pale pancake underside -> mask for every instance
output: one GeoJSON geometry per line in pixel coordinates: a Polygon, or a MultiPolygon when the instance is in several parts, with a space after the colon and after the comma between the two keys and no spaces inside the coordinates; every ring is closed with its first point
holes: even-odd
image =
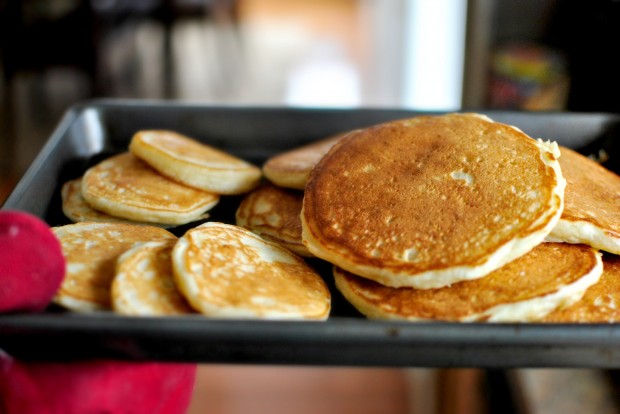
{"type": "Polygon", "coordinates": [[[241,202],[236,213],[236,224],[249,230],[268,240],[275,242],[302,256],[308,257],[312,256],[301,240],[301,221],[300,216],[302,205],[303,193],[276,187],[272,185],[264,185],[249,193],[241,202]]]}
{"type": "Polygon", "coordinates": [[[137,245],[121,255],[117,261],[116,274],[112,283],[111,293],[113,310],[117,313],[130,316],[150,316],[181,315],[195,313],[177,289],[172,276],[171,252],[177,240],[157,242],[149,242],[137,245]]]}
{"type": "Polygon", "coordinates": [[[257,186],[262,175],[261,169],[243,160],[212,147],[172,131],[158,130],[144,130],[135,134],[131,141],[129,148],[132,153],[146,162],[162,174],[174,180],[194,188],[219,194],[241,194],[251,190],[257,186]]]}
{"type": "Polygon", "coordinates": [[[530,252],[483,278],[457,283],[451,286],[432,290],[419,290],[411,288],[391,288],[353,275],[338,268],[333,268],[336,285],[350,303],[369,318],[420,321],[436,320],[470,322],[477,321],[500,322],[528,322],[540,320],[553,311],[572,305],[580,300],[588,288],[596,284],[604,270],[600,252],[589,247],[559,243],[542,243],[530,252]]]}
{"type": "Polygon", "coordinates": [[[61,243],[62,249],[67,262],[67,271],[63,282],[54,299],[55,303],[71,310],[85,312],[110,309],[110,287],[115,274],[116,261],[120,255],[138,243],[161,240],[176,240],[176,236],[169,232],[158,227],[117,223],[104,223],[83,222],[52,228],[61,243]]]}
{"type": "Polygon", "coordinates": [[[559,159],[563,174],[567,181],[567,187],[565,193],[565,206],[561,219],[549,235],[548,240],[579,244],[583,243],[614,254],[620,254],[620,199],[620,177],[592,160],[568,148],[560,147],[562,155],[559,159]]]}
{"type": "Polygon", "coordinates": [[[89,205],[96,209],[111,215],[131,220],[149,223],[184,224],[204,218],[206,212],[215,206],[219,201],[219,195],[194,189],[177,183],[162,176],[146,164],[129,153],[125,153],[109,158],[87,170],[82,179],[82,195],[89,205]]]}
{"type": "Polygon", "coordinates": [[[378,125],[347,136],[332,148],[313,170],[305,192],[302,218],[303,240],[313,254],[353,273],[392,287],[409,286],[422,289],[436,288],[481,277],[524,254],[543,241],[560,218],[563,207],[564,180],[557,159],[557,145],[534,140],[513,127],[493,122],[481,117],[462,114],[453,114],[441,117],[421,117],[378,125]],[[524,172],[537,179],[535,183],[521,179],[524,172]],[[429,233],[420,232],[420,225],[430,226],[429,233]],[[414,213],[418,221],[411,225],[414,213]],[[509,209],[514,203],[520,210],[509,209]],[[426,162],[437,169],[428,169],[426,162]],[[461,197],[471,197],[465,203],[461,197]],[[477,222],[478,228],[469,228],[477,222]]]}
{"type": "Polygon", "coordinates": [[[193,308],[208,316],[228,318],[307,319],[327,319],[330,307],[330,292],[321,277],[301,259],[283,247],[265,240],[247,230],[240,227],[221,223],[209,222],[188,231],[176,244],[173,251],[173,270],[176,284],[193,308]]]}

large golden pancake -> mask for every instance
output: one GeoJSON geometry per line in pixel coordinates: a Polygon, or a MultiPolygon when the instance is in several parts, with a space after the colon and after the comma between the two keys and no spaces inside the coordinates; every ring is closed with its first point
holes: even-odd
{"type": "Polygon", "coordinates": [[[274,186],[270,184],[265,184],[247,195],[241,202],[236,213],[236,224],[251,231],[265,239],[275,242],[300,255],[308,257],[312,256],[301,240],[301,222],[300,215],[302,207],[303,193],[274,186]]]}
{"type": "Polygon", "coordinates": [[[195,313],[176,287],[172,274],[171,252],[177,240],[167,240],[156,242],[149,242],[135,246],[121,255],[117,261],[116,272],[111,288],[112,308],[119,314],[134,316],[150,316],[179,315],[195,313]]]}
{"type": "Polygon", "coordinates": [[[141,223],[113,216],[96,210],[91,207],[81,195],[82,178],[77,179],[70,180],[65,183],[61,189],[62,207],[63,212],[67,218],[74,222],[81,222],[85,221],[98,222],[114,222],[134,224],[146,224],[164,228],[176,226],[172,224],[158,223],[141,223]]]}
{"type": "Polygon", "coordinates": [[[239,194],[244,193],[256,187],[262,175],[260,168],[222,151],[177,133],[163,130],[145,130],[137,133],[133,136],[129,148],[132,153],[146,162],[162,174],[174,180],[194,188],[219,194],[239,194]]]}
{"type": "Polygon", "coordinates": [[[118,223],[104,223],[82,222],[53,228],[54,232],[59,239],[67,262],[67,271],[63,282],[54,299],[55,303],[72,310],[85,312],[110,309],[111,305],[110,294],[110,287],[115,274],[116,263],[119,256],[137,243],[162,240],[176,240],[176,236],[162,228],[118,223]]]}
{"type": "Polygon", "coordinates": [[[592,160],[568,148],[561,147],[560,165],[567,182],[564,209],[559,222],[550,234],[549,240],[588,244],[599,249],[620,255],[620,177],[592,160]]]}
{"type": "Polygon", "coordinates": [[[513,127],[491,121],[484,117],[467,114],[453,114],[442,116],[425,116],[382,124],[347,135],[328,152],[313,170],[305,190],[302,217],[302,236],[311,253],[353,273],[392,287],[409,286],[424,289],[446,286],[456,282],[481,277],[522,255],[544,240],[561,216],[564,183],[557,159],[557,145],[534,140],[513,127]]]}
{"type": "Polygon", "coordinates": [[[277,155],[267,160],[262,169],[266,178],[276,185],[283,187],[302,190],[304,189],[309,175],[312,169],[320,160],[346,133],[341,133],[309,144],[277,155]]]}
{"type": "Polygon", "coordinates": [[[581,300],[571,306],[551,312],[542,321],[547,322],[570,323],[611,323],[620,321],[620,257],[607,254],[603,256],[603,273],[597,283],[588,288],[581,300]]]}
{"type": "Polygon", "coordinates": [[[334,269],[336,285],[348,301],[369,318],[382,319],[509,322],[526,322],[540,319],[555,309],[567,306],[579,300],[589,286],[597,282],[603,269],[600,253],[588,246],[559,243],[542,243],[529,252],[483,278],[457,283],[451,286],[437,289],[394,288],[384,286],[373,281],[355,276],[339,268],[334,269]]]}
{"type": "Polygon", "coordinates": [[[82,179],[82,195],[89,205],[98,210],[114,216],[136,221],[151,223],[184,224],[204,218],[206,212],[216,205],[219,200],[219,195],[194,189],[177,183],[162,176],[146,164],[129,153],[125,153],[108,158],[87,170],[82,179]]]}
{"type": "Polygon", "coordinates": [[[288,250],[274,243],[265,240],[241,227],[220,223],[210,222],[188,231],[176,244],[173,251],[173,271],[177,286],[193,307],[208,316],[230,318],[309,319],[327,319],[330,308],[330,292],[321,277],[300,258],[288,250]]]}

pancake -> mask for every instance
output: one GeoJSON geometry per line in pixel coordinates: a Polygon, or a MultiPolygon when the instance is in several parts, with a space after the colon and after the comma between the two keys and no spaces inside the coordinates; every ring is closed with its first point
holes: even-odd
{"type": "Polygon", "coordinates": [[[88,204],[94,208],[110,215],[136,221],[151,223],[162,223],[178,225],[184,224],[204,218],[206,212],[215,206],[219,200],[219,195],[194,189],[177,183],[162,176],[146,164],[129,153],[125,153],[108,158],[87,170],[82,179],[82,195],[88,204]]]}
{"type": "Polygon", "coordinates": [[[279,244],[299,255],[308,257],[312,256],[301,240],[301,222],[300,215],[302,207],[303,193],[274,186],[269,184],[265,184],[247,195],[241,202],[236,213],[236,224],[249,230],[263,238],[279,244]]]}
{"type": "Polygon", "coordinates": [[[483,278],[457,283],[449,287],[429,290],[387,287],[370,280],[358,277],[336,267],[334,271],[336,285],[348,301],[354,305],[360,312],[373,319],[431,320],[452,321],[525,322],[538,320],[554,310],[577,302],[588,288],[597,282],[603,270],[600,253],[588,246],[559,243],[542,243],[527,254],[511,262],[483,278]]]}
{"type": "Polygon", "coordinates": [[[158,242],[149,242],[135,246],[121,255],[117,261],[116,274],[111,286],[112,305],[115,312],[125,315],[134,316],[152,316],[179,315],[195,313],[176,287],[172,275],[171,252],[177,240],[167,240],[158,242]]]}
{"type": "Polygon", "coordinates": [[[277,155],[267,160],[262,169],[266,178],[276,185],[282,187],[302,190],[304,189],[311,170],[338,140],[339,140],[348,133],[342,133],[303,146],[277,155]]]}
{"type": "Polygon", "coordinates": [[[565,192],[565,207],[559,222],[550,234],[548,240],[587,244],[602,250],[620,255],[620,177],[592,160],[568,148],[561,147],[561,156],[559,160],[567,185],[565,192]]]}
{"type": "Polygon", "coordinates": [[[313,170],[305,189],[302,216],[302,238],[311,253],[350,272],[392,287],[408,286],[423,289],[443,287],[457,282],[481,277],[524,254],[543,241],[560,218],[565,183],[557,161],[557,145],[532,139],[514,127],[494,122],[485,117],[469,114],[452,114],[443,116],[424,116],[381,124],[347,135],[326,154],[313,170]]]}
{"type": "Polygon", "coordinates": [[[173,250],[173,270],[176,284],[193,308],[208,316],[226,318],[307,319],[323,320],[327,318],[330,310],[330,292],[321,277],[300,258],[288,250],[274,243],[265,240],[247,230],[240,227],[221,223],[209,222],[190,230],[178,241],[173,250]]]}
{"type": "Polygon", "coordinates": [[[160,223],[142,223],[115,217],[105,213],[97,211],[90,206],[82,196],[81,192],[82,178],[67,181],[63,186],[61,190],[62,204],[62,208],[64,215],[73,222],[81,222],[85,221],[98,222],[115,222],[133,224],[138,224],[153,225],[159,227],[166,228],[176,226],[172,224],[160,223]]]}
{"type": "Polygon", "coordinates": [[[257,186],[262,176],[260,168],[229,154],[180,134],[174,132],[161,130],[145,130],[137,133],[133,136],[129,148],[133,154],[146,162],[160,173],[178,182],[197,189],[218,194],[241,194],[251,190],[257,186]]]}
{"type": "Polygon", "coordinates": [[[581,300],[571,306],[551,312],[541,321],[546,322],[569,323],[611,323],[620,321],[620,257],[613,255],[604,255],[603,260],[604,270],[598,282],[592,286],[588,288],[581,300]]]}
{"type": "Polygon", "coordinates": [[[118,257],[137,243],[166,240],[176,240],[176,236],[163,229],[150,226],[142,226],[119,223],[104,223],[82,222],[53,228],[53,232],[60,240],[67,263],[67,272],[64,280],[54,299],[55,303],[71,310],[85,312],[111,309],[110,290],[118,257]]]}

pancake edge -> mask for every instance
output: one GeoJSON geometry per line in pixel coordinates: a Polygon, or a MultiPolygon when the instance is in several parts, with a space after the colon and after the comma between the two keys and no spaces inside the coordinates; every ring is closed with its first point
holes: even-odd
{"type": "Polygon", "coordinates": [[[562,242],[573,244],[585,244],[593,247],[613,254],[620,255],[620,238],[613,236],[604,230],[588,221],[578,220],[574,221],[570,220],[565,220],[561,218],[555,227],[547,237],[547,241],[562,242]]]}
{"type": "Polygon", "coordinates": [[[93,301],[78,299],[70,295],[66,294],[57,295],[53,298],[52,302],[60,306],[71,311],[82,313],[87,313],[103,311],[110,311],[112,308],[105,306],[93,301]]]}

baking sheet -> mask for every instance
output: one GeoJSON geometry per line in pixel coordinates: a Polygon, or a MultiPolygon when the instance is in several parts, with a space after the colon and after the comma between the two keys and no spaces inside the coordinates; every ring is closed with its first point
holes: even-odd
{"type": "MultiPolygon", "coordinates": [[[[58,360],[93,358],[259,364],[440,367],[620,367],[620,325],[569,325],[460,323],[416,323],[366,320],[341,298],[333,285],[328,267],[316,259],[312,264],[319,268],[332,288],[333,310],[328,322],[218,320],[195,316],[152,318],[124,317],[105,312],[96,314],[75,314],[52,309],[40,314],[0,315],[0,349],[23,359],[58,360]]],[[[171,129],[188,135],[260,165],[271,155],[335,133],[384,121],[412,116],[420,112],[396,109],[318,109],[219,107],[192,104],[134,101],[105,100],[83,103],[67,112],[41,152],[7,200],[3,208],[25,210],[44,218],[51,226],[69,223],[61,212],[60,187],[66,180],[80,176],[87,167],[112,154],[125,150],[133,133],[140,129],[171,129]]],[[[532,136],[553,140],[588,154],[609,156],[606,166],[618,173],[620,115],[598,113],[537,113],[482,111],[498,121],[513,124],[532,136]]],[[[212,219],[232,222],[239,198],[228,197],[215,208],[212,219]]]]}

